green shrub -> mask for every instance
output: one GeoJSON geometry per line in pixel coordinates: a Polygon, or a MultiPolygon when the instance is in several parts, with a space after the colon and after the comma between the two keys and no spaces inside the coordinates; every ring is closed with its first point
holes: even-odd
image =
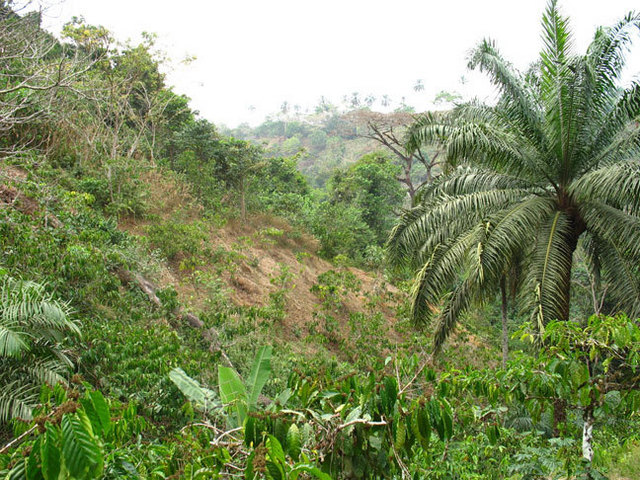
{"type": "Polygon", "coordinates": [[[205,225],[201,222],[196,222],[188,224],[175,221],[169,221],[162,223],[158,222],[151,225],[146,228],[148,239],[152,247],[157,248],[170,260],[175,260],[179,258],[188,258],[200,256],[203,252],[204,244],[207,238],[206,234],[205,225]]]}

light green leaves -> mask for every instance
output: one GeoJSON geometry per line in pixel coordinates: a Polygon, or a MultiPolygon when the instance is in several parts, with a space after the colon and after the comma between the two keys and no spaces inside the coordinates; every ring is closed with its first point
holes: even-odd
{"type": "Polygon", "coordinates": [[[174,368],[169,374],[169,376],[172,381],[189,400],[193,403],[195,408],[203,410],[205,413],[218,404],[216,395],[214,391],[203,387],[195,380],[190,377],[180,368],[174,368]]]}
{"type": "Polygon", "coordinates": [[[236,411],[230,417],[233,426],[237,426],[242,425],[246,416],[247,408],[247,396],[246,389],[237,372],[230,367],[218,366],[218,381],[221,401],[228,409],[231,412],[236,411]]]}
{"type": "Polygon", "coordinates": [[[271,366],[270,362],[272,350],[271,346],[262,346],[255,357],[249,377],[247,381],[248,399],[248,405],[249,409],[254,409],[257,403],[258,398],[271,373],[271,366]]]}

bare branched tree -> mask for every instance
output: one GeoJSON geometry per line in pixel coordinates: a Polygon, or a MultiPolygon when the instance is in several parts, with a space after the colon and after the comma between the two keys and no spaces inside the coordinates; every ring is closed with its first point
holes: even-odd
{"type": "Polygon", "coordinates": [[[376,141],[394,154],[402,166],[402,175],[397,180],[406,185],[407,191],[413,206],[416,191],[420,186],[433,180],[433,170],[440,162],[441,151],[436,147],[429,153],[424,149],[418,149],[410,152],[406,147],[404,141],[404,133],[408,125],[412,124],[415,118],[412,114],[404,112],[388,113],[375,112],[361,109],[348,113],[347,116],[358,125],[366,126],[366,132],[362,136],[376,141]],[[415,180],[412,173],[416,164],[422,164],[425,169],[425,174],[421,181],[416,185],[415,180]]]}
{"type": "Polygon", "coordinates": [[[34,133],[30,135],[23,130],[26,128],[33,129],[37,122],[55,113],[60,89],[73,88],[84,74],[89,70],[96,59],[90,52],[60,43],[57,39],[40,28],[42,11],[28,11],[12,2],[0,0],[0,156],[11,156],[38,145],[43,139],[34,133]]]}

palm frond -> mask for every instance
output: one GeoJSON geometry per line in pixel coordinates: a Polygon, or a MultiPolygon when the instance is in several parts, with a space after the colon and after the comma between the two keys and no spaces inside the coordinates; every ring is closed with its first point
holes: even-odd
{"type": "Polygon", "coordinates": [[[11,390],[4,389],[0,390],[0,423],[17,415],[28,418],[34,397],[44,383],[54,384],[64,381],[64,375],[69,372],[71,362],[59,345],[67,336],[79,334],[79,327],[68,317],[69,311],[68,305],[55,300],[51,295],[46,293],[44,286],[36,283],[4,278],[0,284],[0,378],[3,384],[11,386],[11,390]]]}
{"type": "Polygon", "coordinates": [[[388,256],[390,263],[397,266],[411,264],[415,265],[423,263],[424,255],[430,256],[430,250],[437,245],[446,243],[447,239],[453,238],[475,225],[486,215],[501,210],[514,203],[518,203],[524,198],[530,195],[527,189],[514,190],[491,190],[453,196],[445,195],[439,195],[434,198],[423,199],[423,203],[404,213],[392,231],[387,244],[388,256]]]}
{"type": "Polygon", "coordinates": [[[591,66],[597,77],[597,82],[605,92],[616,88],[616,82],[619,78],[625,65],[625,58],[629,47],[632,42],[631,32],[634,28],[640,30],[640,13],[630,12],[614,26],[607,28],[600,27],[597,30],[593,40],[587,50],[587,57],[591,66]]]}
{"type": "Polygon", "coordinates": [[[570,194],[580,202],[588,202],[594,199],[636,216],[640,215],[640,164],[636,161],[625,161],[595,170],[584,175],[571,185],[569,189],[570,194]]]}
{"type": "Polygon", "coordinates": [[[534,320],[541,331],[550,320],[568,320],[568,314],[572,261],[572,255],[575,247],[572,243],[573,226],[571,217],[564,212],[558,210],[545,222],[537,233],[535,246],[528,270],[527,290],[528,300],[534,320]]]}
{"type": "Polygon", "coordinates": [[[617,306],[612,313],[624,312],[631,318],[637,318],[640,314],[640,269],[637,262],[629,260],[622,250],[616,245],[611,245],[602,250],[600,257],[602,277],[607,286],[607,294],[615,301],[617,306]]]}
{"type": "Polygon", "coordinates": [[[446,300],[445,305],[438,321],[434,334],[433,344],[434,346],[434,353],[438,353],[449,336],[453,333],[458,322],[460,314],[466,310],[470,305],[473,298],[471,294],[474,289],[481,285],[472,285],[474,279],[467,278],[453,290],[446,300]]]}
{"type": "Polygon", "coordinates": [[[0,357],[5,356],[14,356],[18,355],[29,348],[29,344],[27,336],[25,333],[16,322],[3,321],[0,325],[0,357]]]}
{"type": "Polygon", "coordinates": [[[635,120],[640,116],[640,83],[634,81],[631,86],[620,94],[616,91],[611,107],[601,115],[597,127],[590,140],[588,154],[584,157],[589,160],[586,164],[584,171],[599,167],[604,164],[635,156],[640,152],[640,127],[635,120]]]}
{"type": "Polygon", "coordinates": [[[482,72],[487,72],[493,84],[499,88],[503,95],[501,99],[504,104],[507,116],[520,126],[522,132],[535,144],[544,144],[544,137],[541,127],[541,113],[539,108],[527,88],[526,84],[501,55],[492,40],[485,39],[473,50],[469,58],[468,66],[471,70],[478,68],[482,72]]]}
{"type": "Polygon", "coordinates": [[[38,396],[40,388],[31,384],[23,384],[18,381],[13,381],[5,384],[0,389],[0,424],[12,418],[21,418],[25,420],[32,420],[32,410],[37,404],[38,396]]]}
{"type": "Polygon", "coordinates": [[[477,245],[483,232],[483,226],[480,224],[445,245],[439,245],[431,251],[429,257],[415,279],[411,289],[412,317],[415,324],[425,324],[429,323],[443,296],[444,292],[454,284],[459,275],[460,271],[467,261],[468,255],[473,245],[477,245]]]}
{"type": "Polygon", "coordinates": [[[581,207],[581,215],[586,225],[586,229],[611,245],[615,245],[624,255],[628,259],[640,263],[640,218],[634,215],[630,215],[624,211],[598,201],[584,202],[581,207]]]}
{"type": "Polygon", "coordinates": [[[571,132],[568,124],[573,115],[571,97],[574,91],[571,84],[575,81],[568,61],[572,54],[572,38],[567,19],[560,14],[556,0],[549,0],[542,20],[544,49],[540,52],[541,62],[541,91],[545,112],[544,131],[549,147],[550,159],[554,160],[558,166],[564,163],[569,154],[568,149],[572,146],[569,141],[571,132]]]}

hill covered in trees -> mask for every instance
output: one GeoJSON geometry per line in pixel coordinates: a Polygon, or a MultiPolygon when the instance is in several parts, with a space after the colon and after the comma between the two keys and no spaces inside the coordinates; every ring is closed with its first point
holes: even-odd
{"type": "Polygon", "coordinates": [[[486,71],[502,93],[497,105],[462,103],[443,113],[373,112],[365,99],[343,111],[323,101],[312,115],[284,110],[255,128],[226,129],[199,116],[187,99],[168,86],[153,35],[145,34],[141,44],[118,43],[106,29],[73,18],[58,38],[41,29],[39,14],[17,10],[13,2],[0,2],[0,430],[0,476],[11,479],[114,478],[471,478],[486,479],[599,478],[628,479],[640,476],[640,399],[639,252],[640,104],[637,84],[625,89],[618,83],[626,49],[640,23],[633,13],[613,27],[600,29],[586,55],[572,52],[567,21],[550,1],[542,22],[545,45],[540,61],[523,74],[514,71],[490,40],[474,49],[471,66],[486,71]]]}

